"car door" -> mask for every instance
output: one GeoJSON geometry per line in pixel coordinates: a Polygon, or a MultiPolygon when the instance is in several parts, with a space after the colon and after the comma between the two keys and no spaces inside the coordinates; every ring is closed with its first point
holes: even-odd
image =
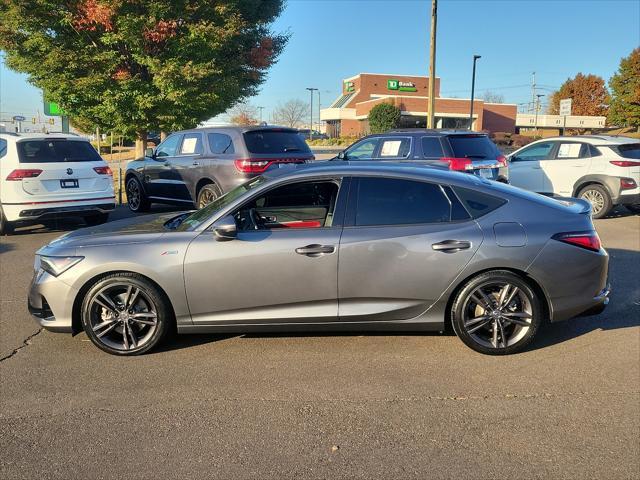
{"type": "Polygon", "coordinates": [[[175,182],[173,187],[175,190],[175,198],[187,202],[196,202],[191,193],[194,189],[199,179],[203,177],[203,172],[205,168],[205,162],[203,159],[204,152],[202,134],[198,132],[188,132],[184,134],[177,152],[176,156],[171,159],[171,177],[175,182]]]}
{"type": "Polygon", "coordinates": [[[183,134],[179,133],[175,133],[167,137],[155,150],[155,158],[146,160],[144,171],[144,177],[148,194],[152,197],[164,199],[175,199],[179,198],[178,193],[179,189],[176,184],[177,176],[172,164],[176,158],[177,152],[182,140],[183,134]]]}
{"type": "Polygon", "coordinates": [[[332,322],[337,320],[337,274],[338,250],[349,180],[329,178],[310,181],[291,182],[254,195],[233,212],[238,228],[237,236],[233,241],[217,242],[212,231],[206,231],[193,240],[186,253],[184,267],[185,285],[193,323],[197,325],[305,323],[332,322]],[[286,191],[303,191],[309,183],[323,185],[322,191],[326,194],[328,185],[333,185],[333,193],[324,197],[302,198],[295,194],[287,197],[286,191]],[[299,221],[296,216],[324,207],[324,218],[311,221],[299,221]],[[250,220],[260,215],[260,226],[256,229],[250,220]],[[258,212],[266,205],[270,205],[268,214],[258,212]]]}
{"type": "Polygon", "coordinates": [[[591,157],[589,145],[583,142],[569,141],[559,141],[552,158],[541,160],[540,164],[545,184],[543,192],[568,197],[572,196],[575,183],[582,176],[588,173],[591,165],[591,157]]]}
{"type": "Polygon", "coordinates": [[[339,252],[338,292],[340,322],[357,321],[404,320],[416,317],[431,307],[470,261],[483,239],[481,231],[475,221],[471,220],[449,187],[423,181],[394,178],[362,177],[353,180],[339,252]]]}
{"type": "Polygon", "coordinates": [[[555,142],[551,141],[544,141],[532,145],[519,150],[510,157],[509,172],[509,183],[515,186],[528,190],[536,192],[544,192],[545,186],[545,181],[540,162],[552,158],[553,151],[555,147],[555,142]]]}
{"type": "Polygon", "coordinates": [[[392,136],[390,137],[381,137],[378,147],[374,153],[375,157],[373,158],[376,160],[400,162],[409,160],[410,158],[412,147],[412,137],[407,137],[392,136]]]}

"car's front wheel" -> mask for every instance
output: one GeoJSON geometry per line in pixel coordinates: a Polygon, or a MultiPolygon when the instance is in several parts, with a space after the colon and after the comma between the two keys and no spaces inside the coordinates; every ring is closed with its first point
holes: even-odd
{"type": "Polygon", "coordinates": [[[132,273],[118,273],[106,276],[97,281],[85,295],[81,309],[83,327],[86,334],[97,347],[110,354],[125,356],[135,355],[147,352],[156,346],[165,336],[172,321],[171,311],[167,301],[157,287],[143,277],[132,273]]]}
{"type": "Polygon", "coordinates": [[[484,354],[501,355],[519,352],[532,341],[542,321],[543,311],[541,302],[532,288],[519,275],[506,271],[494,271],[481,274],[467,282],[456,296],[451,309],[452,325],[458,337],[468,346],[474,350],[484,354]]]}
{"type": "Polygon", "coordinates": [[[592,206],[592,217],[598,219],[606,217],[612,209],[613,207],[611,196],[603,186],[596,184],[592,184],[583,188],[578,194],[579,198],[589,201],[592,206]]]}

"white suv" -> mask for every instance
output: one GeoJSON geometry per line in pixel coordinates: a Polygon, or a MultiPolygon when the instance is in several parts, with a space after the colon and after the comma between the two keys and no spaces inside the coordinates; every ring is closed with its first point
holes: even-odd
{"type": "Polygon", "coordinates": [[[104,223],[115,206],[112,171],[87,139],[70,134],[26,134],[0,133],[0,234],[11,232],[16,223],[30,222],[62,217],[81,216],[90,224],[104,223]]]}
{"type": "Polygon", "coordinates": [[[632,138],[609,136],[585,136],[547,138],[536,141],[512,153],[509,157],[509,180],[512,185],[547,195],[566,197],[579,197],[590,201],[594,218],[603,218],[617,205],[623,205],[635,213],[640,213],[640,141],[632,138]]]}

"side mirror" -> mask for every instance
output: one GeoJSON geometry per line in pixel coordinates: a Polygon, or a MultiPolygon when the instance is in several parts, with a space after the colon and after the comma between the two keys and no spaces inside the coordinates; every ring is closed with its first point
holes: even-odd
{"type": "Polygon", "coordinates": [[[341,151],[340,153],[339,151],[337,158],[341,160],[345,160],[346,158],[346,156],[345,151],[341,151]]]}
{"type": "Polygon", "coordinates": [[[231,214],[220,219],[214,223],[213,228],[214,236],[217,241],[227,241],[234,240],[237,236],[237,227],[235,219],[231,214]]]}
{"type": "Polygon", "coordinates": [[[507,157],[507,161],[510,162],[517,161],[518,159],[518,157],[513,155],[511,155],[507,157]]]}
{"type": "Polygon", "coordinates": [[[151,147],[147,147],[145,150],[145,156],[148,157],[156,159],[155,158],[155,149],[151,147]]]}

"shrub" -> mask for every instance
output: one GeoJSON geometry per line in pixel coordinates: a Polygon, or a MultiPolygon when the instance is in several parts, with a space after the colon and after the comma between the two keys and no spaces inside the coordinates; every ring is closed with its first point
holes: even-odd
{"type": "Polygon", "coordinates": [[[387,103],[383,103],[375,106],[370,111],[368,116],[369,126],[371,133],[381,133],[398,127],[400,119],[401,113],[400,109],[394,105],[387,103]]]}

